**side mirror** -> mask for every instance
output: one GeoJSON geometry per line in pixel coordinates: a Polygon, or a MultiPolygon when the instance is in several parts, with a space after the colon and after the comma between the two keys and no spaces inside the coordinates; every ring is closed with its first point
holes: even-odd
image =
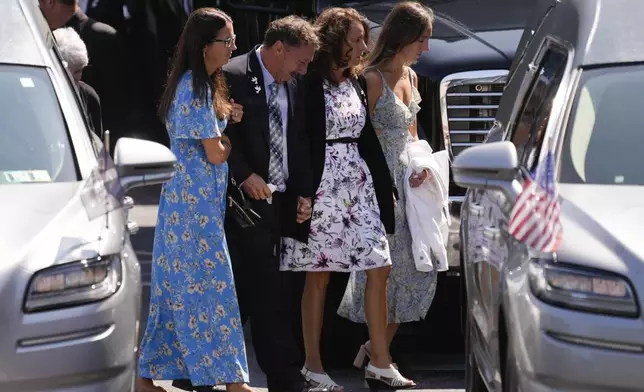
{"type": "Polygon", "coordinates": [[[120,181],[123,187],[126,192],[136,187],[158,184],[165,182],[173,177],[175,170],[176,157],[169,149],[161,144],[155,142],[132,138],[123,137],[118,139],[115,147],[114,156],[114,162],[118,172],[120,181]]]}
{"type": "Polygon", "coordinates": [[[452,165],[453,177],[457,185],[468,188],[493,189],[502,191],[512,198],[516,197],[520,191],[521,185],[514,179],[517,175],[519,166],[516,148],[513,143],[506,141],[486,143],[468,148],[460,153],[455,159],[452,165]]]}

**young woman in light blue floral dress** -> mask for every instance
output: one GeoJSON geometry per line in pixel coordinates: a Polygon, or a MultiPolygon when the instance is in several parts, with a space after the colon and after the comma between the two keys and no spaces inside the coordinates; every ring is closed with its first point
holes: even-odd
{"type": "MultiPolygon", "coordinates": [[[[372,121],[379,138],[399,195],[395,211],[395,234],[388,236],[392,265],[388,283],[388,319],[387,338],[390,345],[400,324],[424,319],[434,298],[437,277],[436,272],[420,272],[416,268],[412,252],[412,237],[406,217],[404,187],[406,180],[413,186],[420,186],[429,174],[425,171],[406,179],[407,166],[404,159],[406,146],[418,138],[416,128],[416,116],[419,110],[420,95],[417,89],[417,80],[413,71],[408,65],[418,60],[422,53],[429,49],[429,40],[432,30],[433,14],[431,10],[416,2],[404,2],[396,5],[385,20],[373,50],[370,55],[365,73],[368,89],[368,98],[372,121]]],[[[355,322],[365,323],[364,298],[366,278],[363,272],[353,272],[337,313],[355,322]]],[[[367,342],[361,347],[355,362],[356,366],[361,367],[366,357],[371,357],[371,343],[367,342]]]]}
{"type": "Polygon", "coordinates": [[[228,391],[248,391],[248,370],[243,335],[233,277],[223,227],[228,169],[226,161],[230,148],[229,140],[221,136],[229,115],[233,121],[241,120],[241,107],[228,103],[228,96],[221,69],[235,48],[233,27],[230,18],[219,10],[207,8],[198,10],[190,16],[179,42],[175,60],[159,110],[160,115],[166,122],[172,150],[177,158],[175,177],[163,185],[154,240],[150,309],[147,326],[140,349],[138,391],[143,392],[164,390],[152,384],[152,380],[188,380],[197,388],[225,384],[228,391]]]}

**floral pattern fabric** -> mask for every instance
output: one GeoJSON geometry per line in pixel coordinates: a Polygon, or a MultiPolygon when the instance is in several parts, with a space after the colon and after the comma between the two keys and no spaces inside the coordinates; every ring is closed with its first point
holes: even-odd
{"type": "MultiPolygon", "coordinates": [[[[321,181],[315,197],[308,243],[303,243],[290,238],[285,238],[282,245],[281,270],[302,271],[334,271],[347,272],[382,267],[391,263],[385,229],[381,219],[371,175],[367,166],[358,151],[358,144],[354,143],[326,143],[325,164],[321,181]]],[[[366,110],[350,79],[336,86],[324,81],[324,88],[327,140],[346,138],[358,138],[366,122],[366,110]]]]}
{"type": "MultiPolygon", "coordinates": [[[[405,207],[406,200],[404,192],[399,192],[399,199],[395,208],[395,233],[388,236],[392,260],[392,269],[388,282],[388,307],[390,323],[402,323],[416,321],[424,318],[430,308],[436,290],[437,278],[436,268],[430,272],[421,272],[416,269],[412,251],[412,238],[406,216],[405,207]]],[[[382,75],[383,85],[382,95],[377,102],[372,119],[374,127],[380,131],[378,136],[390,170],[398,190],[404,189],[407,166],[406,145],[414,140],[408,130],[420,109],[420,94],[412,84],[412,100],[408,106],[396,96],[382,75]]],[[[366,273],[355,272],[351,276],[338,311],[339,315],[355,322],[365,323],[364,304],[364,294],[366,283],[366,273]]]]}
{"type": "Polygon", "coordinates": [[[177,159],[175,176],[163,185],[154,240],[151,288],[151,302],[146,331],[142,341],[139,362],[139,373],[142,377],[167,380],[190,379],[194,385],[214,385],[228,383],[248,382],[248,369],[242,328],[232,272],[223,226],[228,169],[227,164],[214,165],[208,161],[200,139],[220,137],[227,123],[216,118],[212,101],[204,102],[194,96],[191,76],[188,72],[181,79],[169,112],[167,127],[171,142],[171,148],[177,159]]]}

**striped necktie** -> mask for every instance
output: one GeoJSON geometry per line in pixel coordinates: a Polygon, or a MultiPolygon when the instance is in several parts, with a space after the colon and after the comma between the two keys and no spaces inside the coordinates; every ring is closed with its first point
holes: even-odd
{"type": "Polygon", "coordinates": [[[271,94],[268,101],[269,119],[270,141],[270,156],[268,178],[269,182],[276,186],[278,191],[284,191],[285,187],[283,164],[283,125],[280,107],[278,97],[278,91],[279,85],[276,81],[269,86],[271,94]]]}

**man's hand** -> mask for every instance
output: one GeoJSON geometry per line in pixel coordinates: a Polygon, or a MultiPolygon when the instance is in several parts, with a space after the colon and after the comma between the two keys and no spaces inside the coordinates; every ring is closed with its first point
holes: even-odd
{"type": "Polygon", "coordinates": [[[249,195],[252,199],[257,200],[264,200],[271,197],[272,193],[263,179],[257,174],[253,173],[244,181],[241,187],[244,192],[249,195]]]}
{"type": "Polygon", "coordinates": [[[312,212],[312,203],[311,198],[298,197],[297,214],[297,223],[302,223],[306,221],[311,218],[312,212]]]}

